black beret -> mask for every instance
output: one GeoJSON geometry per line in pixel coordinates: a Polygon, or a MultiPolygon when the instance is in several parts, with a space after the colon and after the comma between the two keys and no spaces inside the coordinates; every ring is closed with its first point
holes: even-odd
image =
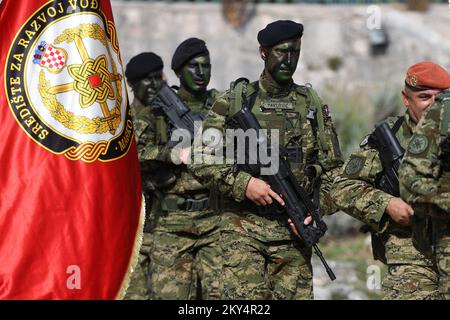
{"type": "Polygon", "coordinates": [[[257,37],[258,41],[262,47],[270,47],[275,45],[285,40],[297,38],[301,38],[303,34],[303,25],[299,23],[294,22],[290,20],[278,20],[267,25],[264,29],[260,30],[257,37]]]}
{"type": "Polygon", "coordinates": [[[130,59],[126,67],[125,75],[129,81],[139,80],[143,78],[151,72],[156,71],[163,69],[163,62],[161,57],[152,52],[145,52],[137,55],[130,59]]]}
{"type": "Polygon", "coordinates": [[[188,61],[193,57],[202,54],[209,54],[209,52],[204,41],[200,39],[196,38],[188,38],[179,45],[176,49],[172,58],[171,67],[174,71],[178,70],[188,61]]]}

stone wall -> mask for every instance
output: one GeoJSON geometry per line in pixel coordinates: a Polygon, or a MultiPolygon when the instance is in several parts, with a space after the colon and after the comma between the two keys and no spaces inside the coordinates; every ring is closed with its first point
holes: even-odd
{"type": "Polygon", "coordinates": [[[263,4],[255,5],[248,10],[249,19],[243,27],[235,29],[224,20],[221,3],[156,3],[125,1],[112,1],[114,15],[118,31],[124,66],[132,56],[143,51],[154,51],[164,58],[166,76],[171,84],[178,84],[177,78],[170,68],[171,57],[177,45],[186,38],[194,36],[205,39],[211,53],[213,69],[211,86],[221,90],[226,89],[232,80],[242,76],[253,79],[258,77],[264,65],[258,54],[257,32],[268,23],[278,19],[291,19],[305,24],[301,58],[295,77],[296,82],[301,83],[309,82],[321,92],[331,87],[340,92],[344,91],[359,92],[383,90],[390,83],[401,84],[405,71],[409,65],[420,60],[432,60],[446,67],[450,66],[450,47],[449,34],[450,12],[447,4],[433,5],[427,13],[409,12],[401,4],[380,6],[382,23],[386,28],[390,38],[390,44],[387,54],[376,58],[370,57],[368,31],[366,24],[369,15],[367,11],[368,5],[319,5],[297,4],[263,4]],[[330,69],[330,64],[336,61],[342,65],[336,70],[330,69]]]}

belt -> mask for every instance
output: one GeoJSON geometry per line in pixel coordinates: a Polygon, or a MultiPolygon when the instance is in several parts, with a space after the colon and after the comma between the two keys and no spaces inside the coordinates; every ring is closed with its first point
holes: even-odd
{"type": "Polygon", "coordinates": [[[207,209],[208,208],[209,200],[208,198],[198,200],[198,199],[185,198],[185,202],[183,204],[179,205],[180,210],[191,211],[202,211],[207,209]]]}
{"type": "Polygon", "coordinates": [[[162,210],[165,211],[203,211],[209,208],[209,198],[196,199],[192,198],[187,198],[175,195],[170,195],[163,198],[162,205],[162,210]]]}
{"type": "Polygon", "coordinates": [[[270,205],[262,206],[258,206],[251,201],[246,199],[242,202],[237,202],[229,198],[219,197],[219,201],[215,205],[211,205],[212,209],[216,211],[246,211],[257,214],[261,216],[279,216],[286,213],[284,208],[274,203],[270,205]]]}

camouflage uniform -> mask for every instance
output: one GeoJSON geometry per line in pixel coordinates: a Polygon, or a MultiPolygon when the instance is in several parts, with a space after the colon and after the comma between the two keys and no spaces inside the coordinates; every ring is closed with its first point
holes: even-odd
{"type": "MultiPolygon", "coordinates": [[[[134,130],[138,151],[147,144],[149,137],[146,133],[147,121],[148,120],[146,114],[151,113],[151,109],[150,104],[156,93],[164,83],[163,74],[163,69],[164,65],[161,57],[152,52],[143,52],[130,59],[126,66],[125,75],[134,94],[134,100],[130,107],[130,113],[133,120],[134,130]]],[[[155,175],[150,166],[141,161],[140,165],[142,180],[142,188],[145,201],[145,217],[144,232],[137,266],[131,276],[130,284],[126,294],[125,299],[148,299],[148,282],[149,252],[151,245],[151,222],[153,201],[152,200],[155,189],[153,181],[155,181],[155,175]]]]}
{"type": "Polygon", "coordinates": [[[131,275],[130,283],[125,295],[124,300],[148,300],[149,298],[148,270],[149,262],[149,253],[151,245],[151,235],[148,233],[144,233],[143,237],[143,241],[140,250],[137,264],[131,275]]]}
{"type": "Polygon", "coordinates": [[[400,188],[401,194],[413,207],[415,211],[414,215],[419,211],[425,212],[429,218],[431,224],[414,225],[418,229],[417,236],[414,240],[418,247],[427,252],[428,243],[431,243],[431,252],[435,254],[439,275],[439,290],[445,299],[450,299],[450,185],[449,154],[443,152],[443,143],[450,133],[450,91],[443,91],[436,97],[435,102],[423,115],[408,146],[403,162],[400,168],[400,188]]]}
{"type": "MultiPolygon", "coordinates": [[[[288,215],[274,212],[271,206],[264,206],[264,213],[245,196],[246,187],[251,177],[249,173],[242,171],[235,171],[233,165],[198,163],[193,162],[190,168],[197,177],[215,192],[211,199],[213,208],[221,213],[220,242],[222,246],[224,261],[223,280],[223,299],[313,299],[312,285],[311,250],[303,246],[301,242],[293,238],[287,222],[288,215]]],[[[316,154],[322,171],[322,191],[320,195],[322,212],[334,212],[335,208],[327,194],[338,167],[342,164],[336,132],[326,107],[322,108],[322,103],[311,87],[301,86],[292,83],[285,91],[271,83],[262,75],[259,81],[246,85],[243,89],[244,100],[256,95],[252,110],[263,128],[280,130],[280,145],[293,147],[298,151],[296,159],[290,159],[292,169],[299,182],[306,182],[303,170],[316,154]],[[323,139],[319,142],[313,133],[311,123],[305,119],[310,109],[316,110],[317,117],[324,119],[320,123],[325,125],[317,134],[323,139]]],[[[203,132],[214,127],[224,133],[225,121],[242,107],[234,103],[238,98],[233,87],[218,98],[203,124],[203,132]]],[[[202,147],[203,152],[205,157],[208,152],[202,147]]]]}
{"type": "MultiPolygon", "coordinates": [[[[138,114],[140,114],[145,108],[145,106],[141,103],[140,103],[138,99],[135,98],[133,102],[130,106],[130,110],[133,121],[135,121],[138,114]]],[[[136,137],[137,139],[137,136],[136,137]]]]}
{"type": "MultiPolygon", "coordinates": [[[[164,117],[148,112],[146,116],[145,126],[146,144],[139,149],[139,161],[155,166],[153,170],[167,170],[174,173],[178,179],[169,187],[155,191],[154,211],[158,213],[154,216],[154,227],[152,231],[152,247],[150,251],[150,299],[193,299],[198,298],[209,299],[220,298],[219,285],[221,262],[221,256],[218,250],[218,236],[217,229],[219,217],[213,212],[204,208],[186,207],[194,202],[203,204],[208,201],[209,191],[190,175],[185,165],[174,165],[171,160],[171,149],[165,145],[169,140],[167,133],[167,124],[164,117]]],[[[194,114],[204,112],[210,108],[217,91],[209,90],[204,100],[194,97],[184,90],[180,89],[178,95],[194,114]]]]}
{"type": "MultiPolygon", "coordinates": [[[[137,264],[131,275],[130,283],[125,296],[124,299],[129,300],[149,300],[148,274],[149,262],[149,253],[151,246],[151,237],[150,233],[151,223],[151,208],[152,204],[150,191],[146,185],[149,180],[149,170],[145,168],[145,164],[141,163],[141,171],[143,187],[143,191],[146,202],[146,218],[143,237],[137,264]]],[[[130,109],[132,113],[134,125],[136,142],[139,150],[148,142],[148,136],[145,132],[147,118],[146,114],[152,112],[150,107],[145,108],[141,102],[137,99],[134,99],[130,109]]]]}
{"type": "MultiPolygon", "coordinates": [[[[349,159],[343,167],[341,174],[336,180],[331,193],[334,200],[341,209],[353,217],[363,222],[369,227],[372,234],[372,247],[374,258],[388,265],[388,275],[383,281],[382,286],[385,295],[384,299],[390,300],[405,299],[434,299],[439,298],[438,289],[438,278],[437,271],[432,261],[415,249],[412,243],[412,232],[410,227],[405,227],[393,221],[385,211],[389,201],[393,196],[375,187],[376,180],[383,171],[382,165],[377,149],[369,142],[368,135],[361,144],[361,148],[351,155],[349,159]]],[[[407,112],[401,125],[395,134],[401,146],[405,148],[411,138],[415,125],[407,112]]],[[[390,117],[384,121],[392,128],[400,117],[390,117]]]]}

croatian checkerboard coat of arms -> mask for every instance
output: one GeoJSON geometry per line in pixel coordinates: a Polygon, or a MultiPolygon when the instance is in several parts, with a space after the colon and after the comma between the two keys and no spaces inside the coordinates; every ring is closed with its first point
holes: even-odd
{"type": "Polygon", "coordinates": [[[110,161],[121,157],[128,151],[131,141],[133,130],[131,118],[129,114],[127,96],[115,27],[104,16],[97,1],[71,1],[49,1],[33,14],[17,34],[8,54],[8,70],[5,70],[5,89],[12,112],[20,125],[30,138],[49,151],[56,154],[63,154],[70,160],[80,160],[85,162],[110,161]]]}

